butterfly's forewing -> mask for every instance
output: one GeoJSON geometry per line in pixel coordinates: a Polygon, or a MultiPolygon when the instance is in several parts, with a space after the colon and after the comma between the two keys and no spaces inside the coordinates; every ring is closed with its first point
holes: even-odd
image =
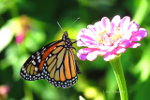
{"type": "Polygon", "coordinates": [[[49,44],[45,46],[30,56],[24,64],[21,69],[20,74],[21,75],[23,79],[33,81],[31,80],[45,79],[45,69],[43,69],[44,67],[42,66],[46,65],[44,63],[47,56],[49,56],[49,55],[51,52],[55,47],[55,45],[59,43],[61,41],[56,41],[54,42],[49,44]]]}

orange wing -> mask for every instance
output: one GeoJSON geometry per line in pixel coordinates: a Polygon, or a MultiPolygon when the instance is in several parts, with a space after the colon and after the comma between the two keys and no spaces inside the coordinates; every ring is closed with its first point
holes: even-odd
{"type": "Polygon", "coordinates": [[[72,49],[72,48],[69,49],[61,47],[57,47],[53,52],[52,50],[52,55],[49,59],[48,57],[47,63],[47,67],[46,68],[48,73],[49,73],[47,77],[47,80],[52,84],[57,87],[61,87],[66,88],[70,87],[76,83],[77,79],[78,79],[77,74],[79,74],[79,72],[77,64],[75,59],[74,56],[72,49]]]}

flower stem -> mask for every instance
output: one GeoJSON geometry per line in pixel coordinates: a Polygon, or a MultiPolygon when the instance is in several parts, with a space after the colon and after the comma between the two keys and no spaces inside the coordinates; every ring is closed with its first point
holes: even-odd
{"type": "Polygon", "coordinates": [[[117,57],[114,59],[110,61],[111,65],[112,65],[113,71],[115,75],[117,83],[119,88],[121,100],[128,100],[128,94],[126,86],[126,83],[123,70],[122,66],[119,55],[118,57],[117,57]]]}

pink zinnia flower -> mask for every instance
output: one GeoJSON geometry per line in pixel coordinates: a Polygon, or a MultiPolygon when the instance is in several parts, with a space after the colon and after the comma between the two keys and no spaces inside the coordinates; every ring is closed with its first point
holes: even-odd
{"type": "Polygon", "coordinates": [[[78,57],[82,60],[86,60],[93,61],[98,56],[103,56],[103,57],[105,61],[109,61],[113,59],[118,55],[125,52],[127,48],[135,48],[141,45],[140,44],[136,42],[139,41],[143,38],[147,36],[147,32],[146,29],[142,28],[140,28],[138,24],[137,24],[133,21],[130,20],[130,17],[126,16],[125,17],[121,19],[119,15],[117,15],[113,17],[111,21],[106,17],[104,17],[101,19],[102,20],[97,22],[93,25],[88,25],[87,28],[83,28],[79,33],[77,37],[77,45],[86,47],[87,48],[80,49],[77,54],[78,57]]]}

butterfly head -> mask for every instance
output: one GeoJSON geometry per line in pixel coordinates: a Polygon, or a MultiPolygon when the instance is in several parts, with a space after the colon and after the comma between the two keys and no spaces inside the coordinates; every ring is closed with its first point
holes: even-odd
{"type": "Polygon", "coordinates": [[[64,40],[69,39],[68,37],[68,33],[69,32],[65,31],[62,37],[62,40],[66,41],[64,40]]]}
{"type": "Polygon", "coordinates": [[[71,48],[73,43],[69,37],[68,38],[68,33],[69,32],[65,31],[62,37],[62,40],[65,41],[65,47],[67,48],[71,48]]]}

